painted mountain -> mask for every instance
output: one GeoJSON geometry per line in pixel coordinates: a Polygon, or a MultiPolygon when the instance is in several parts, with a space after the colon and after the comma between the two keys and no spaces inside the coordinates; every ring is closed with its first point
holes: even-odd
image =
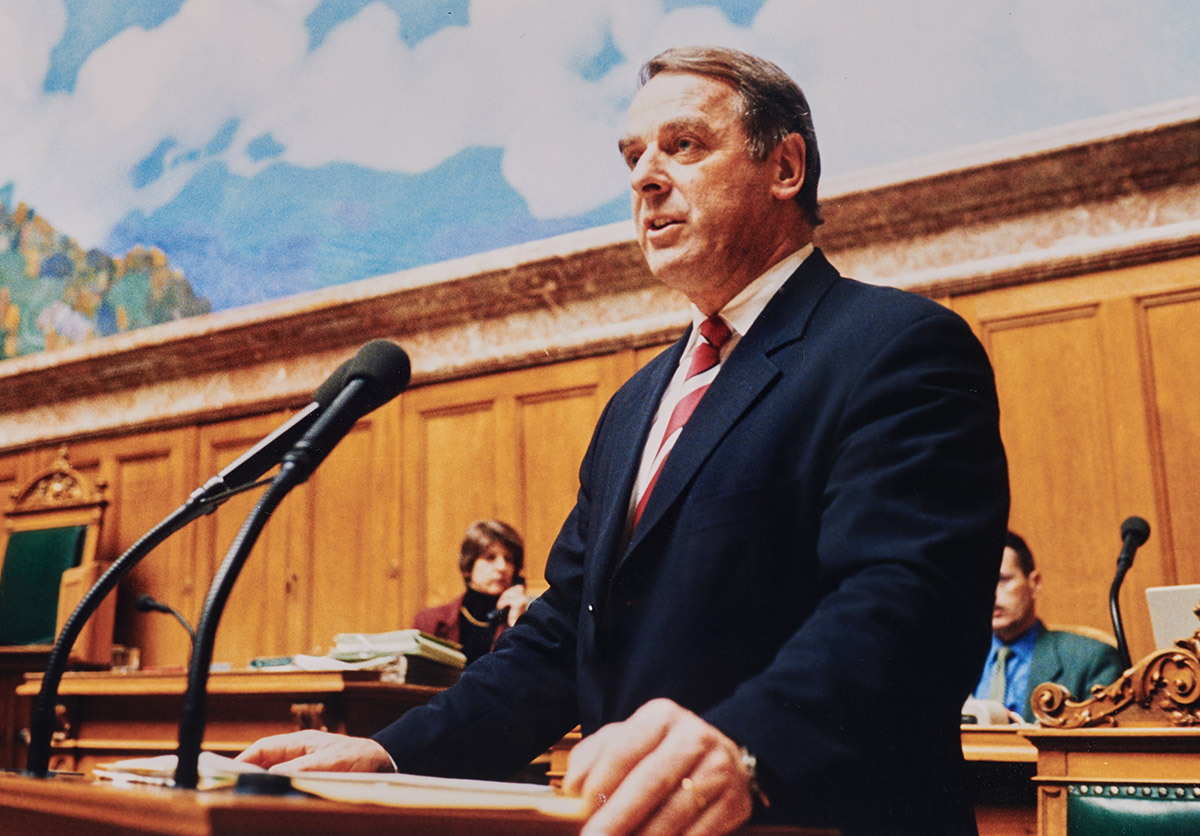
{"type": "Polygon", "coordinates": [[[170,266],[167,256],[156,248],[135,247],[123,256],[113,257],[97,249],[85,250],[22,202],[11,210],[7,202],[0,199],[0,356],[7,358],[84,342],[90,339],[210,312],[209,300],[196,295],[186,277],[170,266]]]}

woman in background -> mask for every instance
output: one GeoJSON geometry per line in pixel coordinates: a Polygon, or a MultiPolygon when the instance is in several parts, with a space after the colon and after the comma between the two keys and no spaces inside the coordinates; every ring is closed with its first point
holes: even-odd
{"type": "Polygon", "coordinates": [[[470,524],[460,547],[459,566],[467,588],[463,595],[444,604],[423,610],[415,618],[414,627],[441,638],[460,643],[469,662],[489,652],[503,629],[515,622],[528,606],[522,573],[524,558],[523,542],[519,533],[506,523],[496,520],[481,520],[470,524]]]}

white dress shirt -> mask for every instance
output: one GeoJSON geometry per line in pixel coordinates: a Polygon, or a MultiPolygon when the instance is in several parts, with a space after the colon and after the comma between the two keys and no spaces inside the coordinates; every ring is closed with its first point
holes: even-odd
{"type": "Polygon", "coordinates": [[[627,534],[637,505],[659,466],[673,447],[684,428],[677,429],[664,445],[663,436],[675,407],[682,398],[698,387],[710,384],[723,366],[724,361],[785,282],[799,267],[813,250],[813,244],[808,244],[780,261],[745,287],[718,312],[732,331],[732,335],[721,348],[721,364],[688,380],[687,375],[695,349],[700,340],[699,325],[708,317],[692,305],[692,327],[689,339],[675,372],[664,393],[647,438],[629,506],[627,521],[627,534]]]}

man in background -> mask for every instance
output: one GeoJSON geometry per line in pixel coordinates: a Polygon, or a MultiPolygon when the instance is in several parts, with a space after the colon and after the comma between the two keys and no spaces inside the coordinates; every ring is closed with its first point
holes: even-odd
{"type": "Polygon", "coordinates": [[[986,354],[960,317],[926,298],[842,278],[813,244],[820,164],[809,108],[799,88],[776,65],[731,49],[687,48],[666,51],[645,65],[619,148],[628,167],[636,237],[654,276],[693,302],[693,325],[676,344],[634,375],[607,404],[581,466],[579,496],[547,558],[547,591],[453,687],[367,740],[305,732],[260,740],[241,757],[280,772],[308,769],[387,770],[501,779],[544,751],[578,723],[585,735],[571,755],[564,790],[582,796],[591,812],[582,834],[724,834],[758,813],[781,821],[838,827],[845,833],[970,834],[976,826],[965,792],[958,719],[988,645],[987,621],[1008,510],[1008,490],[994,382],[986,354]]]}
{"type": "Polygon", "coordinates": [[[1086,699],[1093,685],[1109,685],[1124,672],[1116,647],[1105,642],[1064,630],[1048,630],[1037,617],[1036,601],[1041,592],[1042,579],[1030,549],[1022,537],[1010,531],[1006,537],[992,617],[993,641],[983,671],[974,693],[975,698],[999,702],[1025,722],[1035,722],[1029,695],[1042,682],[1055,682],[1067,688],[1075,701],[1086,699]]]}

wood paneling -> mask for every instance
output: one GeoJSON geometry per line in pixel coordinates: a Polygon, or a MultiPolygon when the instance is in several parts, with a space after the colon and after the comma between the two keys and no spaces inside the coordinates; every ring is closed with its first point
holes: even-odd
{"type": "Polygon", "coordinates": [[[1106,418],[1106,381],[1095,305],[1050,314],[989,323],[989,333],[1002,407],[1002,431],[1010,457],[1013,528],[1025,536],[1039,564],[1045,581],[1040,609],[1044,617],[1057,623],[1078,623],[1104,628],[1108,620],[1107,597],[1096,593],[1111,583],[1114,565],[1108,552],[1122,517],[1111,488],[1115,478],[1111,436],[1106,418]]]}
{"type": "MultiPolygon", "coordinates": [[[[414,388],[360,421],[308,481],[286,498],[264,530],[230,598],[214,657],[240,667],[252,656],[326,650],[336,631],[379,631],[408,626],[417,610],[461,592],[456,556],[464,529],[474,519],[497,516],[519,528],[527,542],[527,579],[532,592],[541,592],[546,554],[576,496],[578,466],[603,405],[618,385],[665,346],[648,347],[414,388]]],[[[1013,490],[1012,528],[1027,536],[1046,578],[1040,609],[1046,621],[1111,629],[1107,601],[1124,517],[1144,516],[1154,529],[1125,582],[1122,600],[1131,654],[1136,658],[1154,649],[1143,595],[1146,586],[1200,581],[1200,403],[1195,396],[1194,359],[1200,352],[1200,260],[1191,258],[939,299],[963,314],[984,342],[996,369],[1013,490]]],[[[184,500],[190,491],[284,421],[288,413],[279,410],[190,427],[71,444],[71,461],[90,476],[109,480],[115,500],[100,549],[103,557],[114,558],[184,500]]],[[[196,618],[214,572],[259,494],[252,492],[234,499],[167,542],[138,567],[119,592],[117,642],[141,647],[144,665],[183,665],[187,659],[187,636],[166,616],[133,612],[133,597],[145,590],[196,618]]],[[[0,458],[0,487],[47,464],[57,450],[46,447],[0,458]]]]}
{"type": "Polygon", "coordinates": [[[1153,531],[1122,586],[1122,612],[1133,659],[1154,649],[1144,591],[1147,586],[1200,581],[1200,562],[1196,440],[1200,433],[1200,407],[1196,406],[1194,361],[1200,342],[1194,323],[1200,311],[1200,259],[1181,260],[981,293],[951,302],[979,332],[995,365],[1013,493],[1011,527],[1027,537],[1046,578],[1039,610],[1048,622],[1084,624],[1111,631],[1107,597],[1121,545],[1119,527],[1130,514],[1147,518],[1153,531]]]}
{"type": "MultiPolygon", "coordinates": [[[[99,551],[99,558],[114,560],[186,500],[196,481],[196,427],[184,427],[179,429],[82,442],[69,447],[72,464],[93,478],[107,481],[113,499],[104,521],[99,551]]],[[[119,585],[114,641],[121,645],[140,647],[142,665],[181,664],[188,645],[187,635],[170,617],[154,614],[148,619],[134,610],[133,601],[143,592],[185,610],[194,571],[189,532],[185,530],[174,535],[144,558],[119,585]]]]}
{"type": "Polygon", "coordinates": [[[457,554],[465,528],[475,519],[498,516],[521,531],[526,543],[526,576],[531,592],[542,591],[546,554],[575,498],[579,463],[604,403],[632,368],[632,354],[623,353],[433,386],[407,393],[402,400],[405,456],[405,487],[404,518],[406,618],[411,618],[419,608],[449,599],[462,592],[462,579],[457,570],[457,554]]]}
{"type": "MultiPolygon", "coordinates": [[[[308,611],[302,606],[289,607],[288,584],[290,572],[287,530],[289,507],[296,497],[288,496],[264,528],[244,565],[226,604],[213,652],[213,661],[243,665],[253,656],[284,653],[293,634],[288,632],[288,614],[300,629],[299,635],[307,638],[308,611]]],[[[195,583],[190,585],[191,617],[197,624],[211,583],[244,522],[261,497],[261,488],[238,495],[195,523],[195,583]]],[[[199,461],[200,481],[210,478],[285,421],[288,413],[277,412],[204,426],[199,431],[199,461]]]]}
{"type": "MultiPolygon", "coordinates": [[[[407,626],[400,619],[400,586],[401,447],[399,441],[399,405],[391,403],[360,420],[308,482],[298,490],[290,515],[292,535],[290,553],[308,568],[294,576],[291,606],[310,612],[308,648],[322,652],[328,650],[337,632],[379,632],[407,626]]],[[[288,652],[305,649],[293,646],[288,652]]]]}
{"type": "Polygon", "coordinates": [[[1146,335],[1152,363],[1152,386],[1146,395],[1152,399],[1159,435],[1163,485],[1163,516],[1170,518],[1169,541],[1163,540],[1164,575],[1168,583],[1200,583],[1200,397],[1196,397],[1200,375],[1197,370],[1200,356],[1200,292],[1190,291],[1182,294],[1165,294],[1143,300],[1146,335]]]}
{"type": "Polygon", "coordinates": [[[18,489],[22,482],[26,481],[24,463],[27,456],[23,453],[11,453],[0,456],[0,506],[7,505],[13,491],[18,489]]]}
{"type": "MultiPolygon", "coordinates": [[[[398,407],[391,403],[359,421],[312,476],[283,500],[261,533],[230,595],[218,634],[214,658],[242,668],[254,656],[326,651],[337,632],[395,630],[399,620],[397,563],[399,503],[398,407]]],[[[209,584],[261,493],[257,490],[234,498],[199,523],[196,543],[198,565],[205,566],[203,584],[197,589],[195,611],[198,615],[209,584]]],[[[209,425],[200,431],[201,471],[209,475],[218,471],[288,418],[283,412],[209,425]]]]}

